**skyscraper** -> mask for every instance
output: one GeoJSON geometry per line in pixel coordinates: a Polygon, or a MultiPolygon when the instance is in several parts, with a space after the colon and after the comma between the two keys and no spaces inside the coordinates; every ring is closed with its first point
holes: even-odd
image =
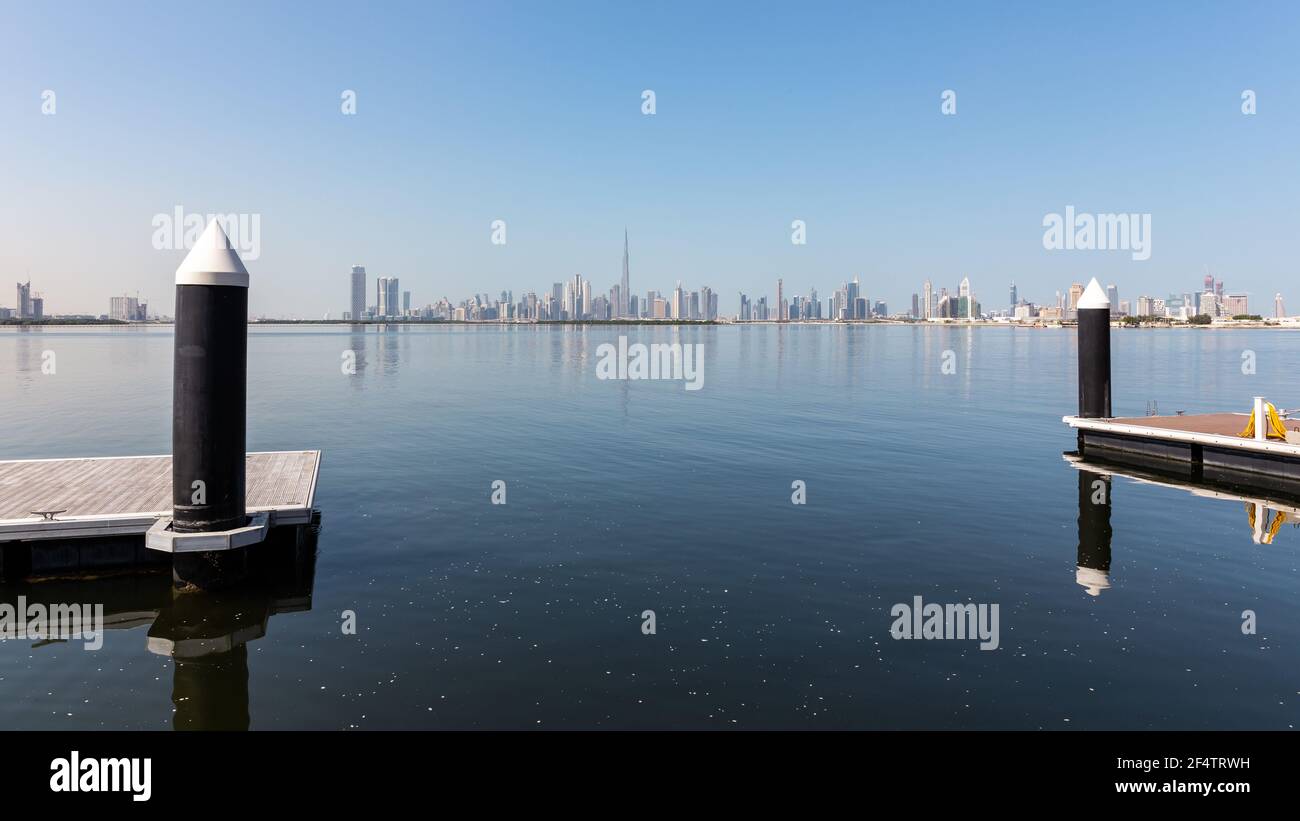
{"type": "Polygon", "coordinates": [[[625,246],[622,264],[622,277],[620,285],[620,300],[616,309],[619,316],[629,316],[629,298],[631,294],[629,280],[629,260],[628,237],[627,231],[625,227],[625,246]]]}
{"type": "Polygon", "coordinates": [[[1275,297],[1275,318],[1282,318],[1286,316],[1282,293],[1277,293],[1275,297]]]}
{"type": "Polygon", "coordinates": [[[1069,287],[1068,310],[1068,317],[1073,318],[1077,310],[1077,304],[1084,290],[1084,286],[1080,283],[1075,282],[1069,287]]]}
{"type": "Polygon", "coordinates": [[[923,288],[923,295],[922,318],[928,320],[933,317],[934,298],[933,287],[930,280],[926,278],[923,288]]]}
{"type": "Polygon", "coordinates": [[[365,310],[365,286],[366,272],[364,266],[353,265],[351,269],[350,318],[354,321],[362,320],[365,310]]]}
{"type": "Polygon", "coordinates": [[[396,317],[399,313],[399,280],[395,277],[379,277],[377,281],[377,297],[376,316],[381,317],[396,317]]]}
{"type": "Polygon", "coordinates": [[[1116,285],[1112,284],[1107,286],[1107,295],[1109,302],[1112,307],[1112,311],[1117,311],[1120,302],[1116,285]]]}
{"type": "Polygon", "coordinates": [[[778,315],[779,320],[786,320],[783,293],[783,280],[778,277],[777,284],[777,290],[776,299],[778,315]]]}
{"type": "Polygon", "coordinates": [[[1010,309],[1014,312],[1015,307],[1019,304],[1018,299],[1018,294],[1016,285],[1013,280],[1010,285],[1010,309]]]}
{"type": "Polygon", "coordinates": [[[575,274],[572,281],[572,303],[569,320],[581,320],[587,309],[583,299],[584,295],[583,280],[580,274],[575,274]]]}
{"type": "Polygon", "coordinates": [[[32,317],[33,313],[30,289],[30,280],[26,283],[17,283],[17,300],[16,304],[17,316],[19,319],[32,317]]]}

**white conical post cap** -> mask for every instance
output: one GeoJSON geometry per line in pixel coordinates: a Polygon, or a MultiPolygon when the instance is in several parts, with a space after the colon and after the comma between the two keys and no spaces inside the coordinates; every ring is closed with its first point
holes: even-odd
{"type": "Polygon", "coordinates": [[[1076,306],[1078,310],[1091,309],[1110,309],[1110,303],[1106,293],[1094,276],[1085,290],[1076,306]]]}
{"type": "Polygon", "coordinates": [[[176,285],[216,285],[248,288],[249,284],[249,275],[218,219],[214,217],[176,271],[176,285]]]}

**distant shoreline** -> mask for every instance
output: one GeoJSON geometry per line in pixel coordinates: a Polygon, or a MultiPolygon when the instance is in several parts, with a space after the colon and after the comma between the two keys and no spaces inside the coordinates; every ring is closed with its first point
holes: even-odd
{"type": "MultiPolygon", "coordinates": [[[[896,319],[847,320],[692,320],[651,319],[528,321],[416,319],[372,320],[359,321],[324,319],[262,319],[249,321],[249,326],[359,326],[363,327],[418,326],[479,326],[483,327],[520,326],[762,326],[847,326],[870,325],[930,327],[991,327],[1037,329],[1059,329],[1076,327],[1076,322],[1069,320],[1049,323],[984,320],[947,320],[931,321],[896,319]]],[[[1276,320],[1244,320],[1210,324],[1198,324],[1179,321],[1130,323],[1121,318],[1112,320],[1111,327],[1121,329],[1185,329],[1208,330],[1259,329],[1300,330],[1300,321],[1284,324],[1276,320]]],[[[0,328],[83,327],[173,327],[173,321],[128,322],[120,320],[58,319],[28,320],[0,319],[0,328]]]]}

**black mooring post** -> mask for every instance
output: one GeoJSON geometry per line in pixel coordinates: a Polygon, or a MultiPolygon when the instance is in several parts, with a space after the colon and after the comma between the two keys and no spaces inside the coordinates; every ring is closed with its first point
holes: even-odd
{"type": "Polygon", "coordinates": [[[1077,321],[1079,418],[1110,418],[1112,414],[1111,395],[1110,302],[1098,282],[1094,277],[1077,304],[1077,321]]]}
{"type": "MultiPolygon", "coordinates": [[[[246,402],[248,274],[217,219],[212,221],[177,271],[174,358],[173,431],[172,443],[173,531],[184,533],[224,531],[245,526],[246,402]]],[[[241,566],[236,557],[205,553],[175,554],[173,571],[179,583],[187,575],[182,566],[195,565],[210,573],[215,565],[241,566]]]]}
{"type": "Polygon", "coordinates": [[[247,288],[216,285],[183,284],[177,286],[175,336],[173,426],[173,529],[179,532],[227,531],[245,525],[245,459],[247,288]]]}

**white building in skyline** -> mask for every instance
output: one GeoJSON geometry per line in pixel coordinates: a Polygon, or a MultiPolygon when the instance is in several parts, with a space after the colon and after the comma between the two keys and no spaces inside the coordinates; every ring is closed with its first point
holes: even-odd
{"type": "Polygon", "coordinates": [[[356,265],[351,267],[350,280],[350,320],[358,321],[364,318],[366,306],[365,302],[366,284],[366,271],[364,266],[356,265]]]}

